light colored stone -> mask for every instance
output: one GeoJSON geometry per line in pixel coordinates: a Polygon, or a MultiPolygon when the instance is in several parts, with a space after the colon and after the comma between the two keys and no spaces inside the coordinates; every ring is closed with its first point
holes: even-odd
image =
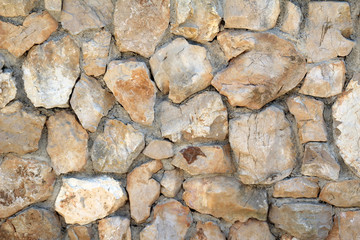
{"type": "Polygon", "coordinates": [[[75,116],[65,111],[61,111],[48,118],[46,125],[48,130],[48,143],[46,149],[51,159],[52,165],[56,174],[60,175],[60,174],[77,171],[81,171],[87,162],[87,154],[88,134],[76,120],[75,116]]]}
{"type": "Polygon", "coordinates": [[[126,218],[118,216],[114,216],[112,217],[104,218],[99,221],[98,225],[99,239],[102,240],[131,240],[131,236],[130,221],[128,218],[126,218]]]}
{"type": "Polygon", "coordinates": [[[127,0],[119,0],[116,4],[114,15],[114,33],[117,46],[121,52],[126,52],[131,51],[139,54],[147,58],[153,54],[157,45],[161,40],[169,24],[170,12],[170,0],[155,0],[149,1],[127,0]]]}
{"type": "Polygon", "coordinates": [[[127,175],[127,186],[126,188],[129,194],[130,208],[131,217],[135,220],[136,223],[140,223],[144,222],[150,215],[150,210],[151,206],[158,198],[160,194],[160,184],[156,180],[152,179],[152,175],[157,172],[163,167],[161,161],[155,160],[139,166],[127,175]]]}
{"type": "Polygon", "coordinates": [[[316,100],[310,97],[299,95],[301,96],[290,96],[286,101],[288,107],[290,112],[294,115],[297,123],[299,137],[301,143],[306,143],[312,141],[322,141],[326,142],[327,138],[326,125],[323,116],[324,104],[322,101],[316,100]]]}
{"type": "Polygon", "coordinates": [[[116,120],[109,120],[105,123],[104,132],[97,135],[91,150],[91,156],[94,169],[100,172],[107,172],[126,173],[135,159],[141,152],[145,146],[144,135],[140,131],[136,130],[129,124],[126,125],[120,121],[116,120]]]}
{"type": "Polygon", "coordinates": [[[173,145],[171,142],[164,140],[152,140],[146,147],[143,152],[144,155],[153,159],[159,159],[157,160],[169,158],[173,156],[174,156],[173,145]]]}
{"type": "Polygon", "coordinates": [[[218,225],[213,222],[209,221],[205,222],[198,221],[196,227],[197,230],[195,234],[190,240],[226,240],[225,236],[221,231],[218,225]]]}
{"type": "Polygon", "coordinates": [[[91,240],[91,228],[89,227],[76,225],[72,225],[67,229],[67,233],[69,240],[91,240]]]}
{"type": "Polygon", "coordinates": [[[243,223],[241,222],[237,222],[232,225],[229,232],[229,236],[228,239],[231,240],[275,240],[275,238],[270,232],[268,224],[265,222],[260,221],[253,219],[249,219],[249,220],[243,223]]]}
{"type": "Polygon", "coordinates": [[[62,0],[44,0],[45,9],[57,20],[60,21],[62,6],[62,0]]]}
{"type": "Polygon", "coordinates": [[[68,101],[74,85],[79,75],[80,71],[79,65],[80,51],[78,47],[75,43],[68,35],[58,40],[49,41],[41,45],[37,45],[30,50],[22,66],[25,91],[28,97],[34,105],[36,107],[52,108],[57,107],[64,108],[69,107],[68,101]]]}
{"type": "Polygon", "coordinates": [[[42,115],[40,115],[37,111],[29,112],[25,110],[22,103],[17,101],[1,109],[0,110],[0,154],[5,153],[13,152],[21,155],[38,150],[38,143],[40,139],[43,127],[45,123],[46,117],[42,115]]]}
{"type": "Polygon", "coordinates": [[[261,220],[266,220],[268,208],[266,191],[261,189],[254,188],[240,184],[239,181],[232,177],[216,176],[218,177],[191,178],[184,182],[183,187],[185,191],[182,198],[189,207],[203,214],[210,214],[218,218],[222,218],[227,221],[232,222],[239,221],[244,222],[251,218],[255,218],[261,220]]]}
{"type": "Polygon", "coordinates": [[[2,72],[0,68],[0,109],[3,108],[11,101],[15,98],[17,91],[17,89],[15,83],[15,79],[12,75],[12,72],[7,71],[3,72],[2,72]]]}
{"type": "Polygon", "coordinates": [[[183,182],[184,176],[183,178],[183,173],[182,171],[178,169],[174,169],[174,170],[165,171],[162,178],[160,183],[161,185],[161,193],[165,196],[170,198],[175,197],[181,188],[183,182]]]}
{"type": "Polygon", "coordinates": [[[296,163],[296,153],[292,139],[292,132],[288,121],[285,116],[284,112],[275,106],[270,106],[258,113],[248,113],[240,115],[240,117],[232,119],[229,125],[229,142],[234,153],[235,159],[238,165],[238,174],[241,181],[245,184],[271,184],[286,177],[290,174],[296,163]]]}
{"type": "Polygon", "coordinates": [[[57,21],[52,18],[48,12],[44,11],[44,12],[30,14],[24,21],[22,25],[18,26],[12,24],[7,22],[0,21],[0,48],[8,50],[12,54],[16,57],[20,57],[35,44],[39,44],[45,41],[57,29],[58,25],[57,21]]]}
{"type": "Polygon", "coordinates": [[[225,28],[241,28],[258,31],[265,31],[274,27],[275,27],[277,19],[280,13],[280,0],[256,0],[252,1],[244,0],[225,0],[224,3],[224,12],[225,28]]]}
{"type": "Polygon", "coordinates": [[[169,139],[174,142],[185,140],[193,142],[194,141],[200,141],[223,140],[227,137],[228,131],[227,109],[222,100],[219,93],[207,91],[195,96],[186,103],[179,106],[176,106],[167,101],[162,102],[159,107],[160,111],[159,116],[162,136],[169,139]]]}
{"type": "Polygon", "coordinates": [[[342,207],[360,207],[360,180],[344,180],[346,181],[334,182],[330,182],[325,185],[322,189],[319,198],[323,201],[335,206],[342,207]]]}
{"type": "Polygon", "coordinates": [[[150,79],[150,73],[144,62],[123,60],[117,60],[109,63],[104,79],[105,83],[113,93],[116,99],[125,109],[129,114],[133,121],[146,125],[151,125],[154,119],[154,108],[156,97],[156,93],[157,91],[154,83],[150,79]]]}
{"type": "Polygon", "coordinates": [[[300,7],[299,7],[290,1],[285,2],[285,11],[282,23],[281,24],[280,30],[286,33],[290,34],[294,36],[298,36],[300,29],[300,25],[302,21],[302,15],[300,7]]]}
{"type": "Polygon", "coordinates": [[[317,198],[318,195],[320,190],[319,186],[316,180],[314,179],[309,178],[305,177],[294,177],[296,178],[292,178],[278,182],[274,185],[274,188],[273,197],[279,198],[317,198]]]}
{"type": "Polygon", "coordinates": [[[343,212],[340,212],[334,216],[334,226],[326,240],[332,240],[355,239],[359,239],[360,237],[359,220],[360,222],[360,212],[358,211],[347,211],[343,212]]]}
{"type": "Polygon", "coordinates": [[[259,109],[269,102],[283,95],[298,85],[306,73],[305,62],[304,58],[297,52],[293,44],[270,33],[258,33],[243,31],[229,30],[229,33],[225,33],[224,38],[229,34],[230,38],[219,42],[221,47],[226,51],[230,51],[225,54],[229,57],[239,55],[230,62],[229,66],[223,70],[217,73],[211,83],[219,92],[227,97],[229,102],[233,106],[242,106],[253,109],[259,109]],[[233,42],[235,43],[234,47],[231,47],[233,42]]]}
{"type": "Polygon", "coordinates": [[[32,9],[34,8],[38,1],[39,0],[2,0],[0,3],[0,15],[4,17],[12,17],[23,16],[27,16],[32,9]]]}
{"type": "Polygon", "coordinates": [[[59,214],[63,216],[67,224],[77,224],[84,225],[96,220],[104,217],[114,212],[119,208],[123,206],[127,200],[127,194],[119,182],[107,176],[96,176],[89,178],[78,178],[64,177],[62,180],[62,185],[55,202],[55,209],[59,214]]]}

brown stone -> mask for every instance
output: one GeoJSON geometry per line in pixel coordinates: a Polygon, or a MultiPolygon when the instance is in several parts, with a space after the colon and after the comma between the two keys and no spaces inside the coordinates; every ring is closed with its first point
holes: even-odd
{"type": "Polygon", "coordinates": [[[60,21],[61,12],[62,8],[62,0],[44,0],[45,9],[57,20],[60,21]]]}
{"type": "Polygon", "coordinates": [[[159,159],[157,160],[169,158],[173,156],[174,154],[173,148],[173,144],[171,142],[164,140],[152,140],[146,147],[143,152],[144,155],[153,159],[159,159]]]}
{"type": "Polygon", "coordinates": [[[161,193],[165,196],[171,198],[171,197],[175,197],[181,188],[183,181],[184,177],[183,176],[183,171],[182,171],[178,169],[172,169],[174,170],[169,170],[164,172],[163,176],[160,183],[161,185],[161,193]]]}
{"type": "Polygon", "coordinates": [[[339,213],[335,215],[334,220],[335,223],[333,228],[328,237],[326,240],[330,240],[355,239],[359,239],[360,235],[359,223],[360,219],[360,212],[358,211],[346,211],[344,212],[339,212],[339,213]]]}
{"type": "Polygon", "coordinates": [[[253,219],[249,219],[249,220],[243,223],[241,222],[237,222],[232,225],[229,232],[229,236],[228,239],[231,240],[275,240],[275,238],[270,232],[268,224],[265,222],[260,221],[253,219]]]}
{"type": "Polygon", "coordinates": [[[0,15],[4,17],[12,17],[23,16],[27,16],[32,9],[34,8],[38,1],[39,0],[2,0],[0,3],[0,15]]]}
{"type": "Polygon", "coordinates": [[[334,182],[330,182],[325,185],[322,189],[319,198],[321,200],[333,205],[340,207],[360,207],[360,180],[344,180],[346,181],[334,182]]]}
{"type": "MultiPolygon", "coordinates": [[[[11,101],[16,97],[17,89],[15,83],[15,79],[12,75],[12,72],[6,71],[7,72],[2,72],[0,67],[0,109],[4,107],[11,101]]],[[[0,65],[1,67],[1,63],[0,65]]]]}
{"type": "Polygon", "coordinates": [[[317,198],[318,195],[320,190],[319,185],[318,185],[316,180],[314,179],[309,178],[305,177],[297,177],[277,182],[274,186],[274,188],[273,197],[282,198],[317,198]]]}
{"type": "Polygon", "coordinates": [[[285,2],[285,12],[282,23],[281,24],[280,30],[289,34],[296,36],[299,34],[300,29],[300,25],[302,21],[302,15],[300,7],[299,7],[290,1],[285,2]]]}
{"type": "Polygon", "coordinates": [[[91,228],[89,227],[84,226],[72,225],[67,229],[67,233],[69,240],[91,240],[91,228]]]}
{"type": "Polygon", "coordinates": [[[131,240],[131,236],[130,221],[128,218],[126,218],[118,216],[114,216],[112,217],[104,218],[99,221],[98,225],[99,239],[102,240],[131,240]]]}
{"type": "Polygon", "coordinates": [[[213,222],[209,221],[205,222],[198,221],[200,222],[197,222],[196,229],[197,230],[195,234],[190,240],[226,240],[225,236],[220,229],[218,225],[213,222]]]}

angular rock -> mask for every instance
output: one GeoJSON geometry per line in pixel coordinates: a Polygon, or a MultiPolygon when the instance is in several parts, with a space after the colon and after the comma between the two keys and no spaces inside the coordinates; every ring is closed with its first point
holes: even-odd
{"type": "Polygon", "coordinates": [[[39,0],[2,0],[0,3],[0,16],[7,17],[27,16],[32,9],[34,8],[38,1],[39,0]]]}
{"type": "Polygon", "coordinates": [[[171,142],[164,140],[152,140],[146,147],[143,152],[144,155],[153,159],[159,159],[157,160],[169,158],[173,156],[174,154],[173,148],[173,144],[171,142]]]}
{"type": "Polygon", "coordinates": [[[102,240],[115,240],[119,239],[124,240],[131,240],[131,236],[130,221],[128,218],[126,218],[118,216],[114,216],[112,217],[104,218],[99,221],[98,225],[99,239],[102,240]]]}
{"type": "Polygon", "coordinates": [[[34,47],[30,50],[22,67],[23,71],[23,77],[25,90],[28,97],[34,105],[36,107],[54,108],[55,107],[65,108],[69,106],[68,100],[80,72],[79,66],[80,50],[74,41],[67,35],[59,40],[53,40],[34,47]]]}
{"type": "Polygon", "coordinates": [[[318,195],[320,190],[319,186],[316,180],[314,179],[303,177],[297,177],[277,182],[274,186],[273,198],[274,197],[279,198],[317,198],[318,195]]]}
{"type": "Polygon", "coordinates": [[[23,108],[23,104],[17,101],[1,109],[0,110],[0,139],[2,139],[0,142],[0,154],[10,152],[17,153],[21,155],[31,152],[38,150],[38,143],[40,139],[43,127],[45,123],[46,117],[40,114],[36,111],[32,112],[29,112],[23,108]]]}
{"type": "Polygon", "coordinates": [[[160,184],[155,180],[151,178],[153,174],[159,171],[162,167],[161,161],[154,160],[139,166],[127,175],[127,189],[129,196],[131,217],[135,220],[136,223],[141,223],[145,221],[150,215],[150,210],[151,206],[158,198],[160,194],[160,184]]]}
{"type": "Polygon", "coordinates": [[[139,131],[134,129],[130,124],[126,125],[120,121],[114,120],[109,120],[105,123],[104,132],[98,135],[95,140],[91,150],[91,154],[94,170],[101,172],[107,172],[126,173],[134,160],[141,152],[145,146],[144,135],[139,131]]]}
{"type": "Polygon", "coordinates": [[[358,224],[360,220],[360,212],[358,211],[346,211],[344,212],[339,212],[339,213],[335,215],[334,220],[335,223],[333,228],[329,234],[328,238],[325,240],[330,240],[351,239],[358,239],[360,236],[360,230],[358,224]]]}
{"type": "Polygon", "coordinates": [[[203,214],[210,214],[218,218],[222,218],[227,221],[232,222],[239,221],[244,222],[251,218],[255,218],[261,220],[266,220],[268,208],[267,197],[266,191],[264,190],[254,188],[240,184],[239,181],[234,178],[230,177],[216,176],[218,177],[196,178],[191,178],[184,182],[183,187],[185,191],[182,198],[189,207],[203,214]]]}
{"type": "Polygon", "coordinates": [[[249,219],[249,220],[243,223],[241,222],[237,222],[232,225],[229,232],[229,236],[228,239],[231,240],[275,240],[275,238],[270,232],[268,224],[265,222],[260,221],[253,219],[249,219]]]}
{"type": "Polygon", "coordinates": [[[45,9],[57,20],[60,21],[62,6],[62,0],[44,0],[45,9]]]}
{"type": "Polygon", "coordinates": [[[117,46],[121,52],[126,52],[131,51],[139,54],[147,58],[154,54],[155,48],[162,38],[169,24],[170,12],[170,0],[155,0],[149,1],[127,0],[120,0],[116,3],[114,15],[114,33],[117,46]]]}
{"type": "Polygon", "coordinates": [[[205,48],[200,46],[189,44],[184,38],[177,38],[170,43],[158,50],[156,52],[150,59],[150,65],[156,84],[163,94],[169,94],[169,99],[176,103],[180,103],[193,94],[204,89],[209,86],[213,77],[212,72],[212,67],[207,57],[207,52],[205,48]]]}
{"type": "Polygon", "coordinates": [[[57,21],[52,18],[48,12],[45,11],[40,13],[32,13],[24,20],[23,25],[17,26],[7,22],[0,21],[0,49],[5,49],[7,50],[16,57],[20,57],[35,44],[39,44],[45,41],[57,29],[58,25],[57,21]]]}
{"type": "Polygon", "coordinates": [[[3,108],[11,101],[15,98],[17,91],[17,89],[15,83],[15,79],[16,78],[12,77],[12,72],[7,72],[9,71],[3,72],[0,69],[0,109],[3,108]]]}
{"type": "Polygon", "coordinates": [[[284,112],[275,106],[270,106],[258,113],[249,113],[241,115],[239,118],[235,118],[230,121],[229,134],[229,142],[234,153],[235,159],[238,165],[238,172],[240,180],[245,184],[271,184],[286,177],[290,174],[296,163],[296,153],[292,139],[292,132],[288,121],[285,116],[284,112]]]}
{"type": "Polygon", "coordinates": [[[170,198],[175,197],[181,188],[183,182],[184,176],[183,178],[183,173],[182,171],[178,169],[174,169],[174,170],[165,171],[162,178],[160,183],[161,185],[161,193],[165,196],[170,198]]]}
{"type": "Polygon", "coordinates": [[[156,97],[156,93],[157,91],[154,83],[150,79],[150,73],[145,63],[136,61],[118,60],[109,63],[104,79],[105,83],[113,93],[116,99],[126,110],[134,121],[146,125],[151,125],[154,119],[154,108],[156,97]]]}
{"type": "Polygon", "coordinates": [[[89,227],[84,226],[72,225],[67,229],[67,233],[69,240],[91,240],[91,228],[89,227]]]}
{"type": "Polygon", "coordinates": [[[259,109],[269,102],[291,90],[302,80],[306,72],[305,64],[305,60],[296,50],[293,44],[270,33],[256,33],[232,30],[229,34],[232,38],[223,42],[229,46],[228,41],[237,43],[235,50],[228,49],[232,51],[226,55],[228,56],[240,55],[233,59],[227,68],[217,73],[211,83],[219,92],[227,97],[229,102],[233,106],[242,106],[253,109],[259,109]],[[245,53],[241,54],[244,50],[248,50],[245,53]]]}
{"type": "Polygon", "coordinates": [[[334,182],[330,182],[325,185],[322,189],[319,198],[323,201],[335,206],[342,207],[360,207],[360,180],[344,180],[346,181],[334,182]]]}
{"type": "Polygon", "coordinates": [[[104,217],[114,212],[119,208],[124,205],[127,199],[127,194],[119,182],[107,176],[96,176],[89,178],[78,178],[64,177],[62,180],[62,185],[55,202],[55,209],[59,214],[63,216],[67,224],[77,224],[84,225],[96,220],[104,217]]]}
{"type": "Polygon", "coordinates": [[[91,132],[95,132],[102,117],[106,115],[115,103],[115,99],[113,95],[102,88],[100,83],[95,79],[82,74],[80,80],[76,84],[74,89],[72,95],[70,102],[71,106],[78,118],[80,122],[84,128],[91,132]]]}
{"type": "Polygon", "coordinates": [[[291,35],[296,36],[299,34],[300,29],[300,25],[302,21],[302,15],[300,7],[289,1],[288,0],[285,4],[285,12],[283,20],[281,24],[280,30],[291,35]]]}
{"type": "Polygon", "coordinates": [[[210,221],[204,222],[202,222],[198,221],[196,227],[197,231],[193,237],[189,240],[226,240],[225,236],[220,229],[218,225],[210,221]]]}

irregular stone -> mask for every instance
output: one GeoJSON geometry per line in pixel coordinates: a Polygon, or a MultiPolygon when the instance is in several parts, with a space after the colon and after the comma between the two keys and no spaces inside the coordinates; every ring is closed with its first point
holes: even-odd
{"type": "MultiPolygon", "coordinates": [[[[338,218],[336,214],[333,218],[333,226],[331,230],[329,232],[328,237],[327,235],[326,240],[340,240],[339,231],[339,229],[338,218]]],[[[286,240],[288,239],[283,239],[286,240]]]]}
{"type": "Polygon", "coordinates": [[[271,184],[286,177],[290,174],[296,163],[296,153],[292,139],[292,133],[290,124],[286,118],[284,112],[275,106],[270,106],[258,113],[252,113],[242,114],[239,118],[235,118],[230,121],[229,134],[229,142],[234,153],[235,159],[238,165],[238,172],[240,180],[245,184],[271,184]]]}
{"type": "Polygon", "coordinates": [[[159,171],[162,167],[161,161],[154,160],[139,166],[127,175],[127,186],[126,188],[129,194],[130,208],[131,217],[135,220],[136,223],[141,223],[145,221],[150,215],[150,210],[151,206],[158,198],[160,194],[160,184],[155,180],[151,178],[153,174],[159,171]]]}
{"type": "Polygon", "coordinates": [[[78,118],[80,122],[84,128],[91,132],[95,132],[102,117],[106,115],[115,103],[115,99],[112,94],[108,92],[102,88],[100,83],[95,79],[82,74],[80,80],[76,84],[74,89],[72,95],[70,102],[71,106],[78,118]]]}
{"type": "Polygon", "coordinates": [[[360,230],[358,224],[360,220],[360,212],[358,211],[347,211],[343,212],[340,212],[334,216],[334,222],[338,222],[337,223],[333,228],[327,239],[328,240],[352,239],[358,239],[360,236],[360,230]],[[334,230],[335,227],[337,231],[332,231],[334,230]]]}
{"type": "Polygon", "coordinates": [[[191,178],[184,182],[183,187],[185,191],[183,195],[183,199],[189,207],[203,214],[210,214],[218,218],[222,218],[227,221],[232,222],[239,221],[244,222],[251,218],[255,218],[261,220],[266,220],[268,208],[266,191],[261,189],[254,188],[240,184],[236,178],[220,176],[215,176],[217,177],[191,178]]]}
{"type": "Polygon", "coordinates": [[[197,231],[193,237],[189,240],[226,240],[225,236],[221,231],[218,225],[210,221],[204,222],[198,221],[196,227],[197,231]]]}
{"type": "Polygon", "coordinates": [[[130,221],[128,218],[126,218],[118,216],[114,216],[112,217],[104,218],[99,221],[98,225],[99,239],[102,240],[115,240],[119,239],[124,240],[131,240],[131,236],[130,221]]]}
{"type": "Polygon", "coordinates": [[[253,1],[241,0],[225,0],[224,3],[224,12],[225,28],[243,28],[251,30],[260,31],[265,31],[274,27],[275,27],[277,19],[280,13],[280,0],[257,0],[253,1]]]}
{"type": "Polygon", "coordinates": [[[183,170],[191,175],[210,174],[224,174],[231,173],[235,171],[235,169],[232,163],[230,152],[230,146],[212,145],[214,146],[204,146],[196,147],[190,146],[181,150],[181,151],[177,153],[171,163],[175,166],[183,170]],[[197,149],[201,152],[198,155],[193,149],[197,149]]]}
{"type": "Polygon", "coordinates": [[[2,0],[0,3],[0,16],[7,17],[27,16],[32,9],[34,8],[38,1],[39,0],[2,0]]]}
{"type": "Polygon", "coordinates": [[[22,240],[25,239],[61,239],[61,224],[56,214],[51,211],[45,209],[35,208],[29,208],[23,212],[13,217],[6,220],[0,227],[0,239],[22,240]]]}
{"type": "Polygon", "coordinates": [[[320,190],[319,185],[318,185],[316,180],[314,179],[309,178],[305,177],[295,177],[297,178],[292,178],[278,182],[274,185],[274,188],[273,197],[279,198],[317,198],[318,195],[320,190]]]}
{"type": "Polygon", "coordinates": [[[169,158],[173,156],[174,154],[173,148],[173,144],[171,142],[164,140],[152,140],[146,147],[143,152],[144,155],[153,159],[159,159],[157,160],[169,158]]]}
{"type": "Polygon", "coordinates": [[[60,21],[61,12],[62,8],[62,0],[44,0],[45,9],[57,20],[60,21]]]}
{"type": "Polygon", "coordinates": [[[288,106],[289,110],[295,117],[297,124],[300,141],[302,143],[313,141],[327,141],[327,137],[326,126],[323,116],[324,104],[322,101],[316,100],[310,97],[302,96],[292,96],[287,98],[286,102],[288,106]]]}
{"type": "Polygon", "coordinates": [[[159,203],[156,205],[153,211],[154,213],[154,217],[152,223],[148,225],[141,231],[140,236],[140,240],[169,240],[167,239],[176,240],[184,240],[188,229],[193,221],[191,212],[189,208],[183,205],[179,202],[173,199],[169,199],[159,203]]]}
{"type": "Polygon", "coordinates": [[[74,115],[70,114],[65,111],[61,111],[50,117],[49,118],[46,124],[48,131],[48,143],[46,149],[51,159],[52,165],[56,174],[60,175],[60,174],[77,171],[81,171],[87,162],[87,154],[88,134],[77,121],[74,115]]]}
{"type": "Polygon", "coordinates": [[[165,196],[170,198],[175,197],[181,188],[184,177],[183,178],[183,173],[182,171],[178,169],[174,169],[174,170],[165,171],[162,178],[160,183],[161,185],[161,193],[165,196]]]}
{"type": "Polygon", "coordinates": [[[91,240],[91,228],[84,226],[72,225],[67,229],[67,233],[69,240],[91,240]]]}
{"type": "Polygon", "coordinates": [[[180,103],[193,94],[204,89],[209,86],[213,77],[212,72],[212,67],[208,58],[207,57],[207,52],[205,48],[200,46],[189,44],[184,38],[178,38],[160,49],[151,57],[149,62],[156,84],[163,94],[169,94],[169,99],[176,103],[180,103]]]}
{"type": "Polygon", "coordinates": [[[319,198],[323,201],[335,206],[342,207],[360,207],[360,180],[344,180],[346,181],[334,182],[330,182],[325,185],[322,189],[319,198]]]}
{"type": "Polygon", "coordinates": [[[302,21],[302,15],[300,7],[289,1],[288,0],[285,4],[285,11],[282,23],[281,24],[280,30],[291,35],[296,36],[299,34],[300,29],[300,25],[302,21]]]}
{"type": "Polygon", "coordinates": [[[269,217],[270,221],[274,223],[276,228],[282,229],[297,238],[302,239],[309,239],[318,240],[323,239],[327,236],[330,229],[332,225],[332,207],[327,205],[322,204],[304,203],[289,203],[279,206],[273,205],[270,209],[269,217]]]}
{"type": "Polygon", "coordinates": [[[309,71],[306,76],[303,85],[298,92],[306,95],[311,95],[317,97],[324,97],[324,98],[333,96],[337,95],[341,93],[346,79],[345,76],[346,70],[344,62],[345,61],[339,60],[332,62],[328,63],[323,63],[319,65],[312,67],[309,71]]]}
{"type": "Polygon", "coordinates": [[[292,235],[287,234],[283,234],[283,236],[282,234],[280,240],[300,240],[296,238],[291,236],[292,235]]]}
{"type": "Polygon", "coordinates": [[[17,26],[7,22],[0,21],[0,48],[8,50],[12,54],[16,57],[20,57],[35,44],[39,44],[45,41],[57,29],[58,25],[57,21],[52,18],[48,12],[44,11],[39,13],[32,13],[24,20],[23,25],[17,26]]]}
{"type": "Polygon", "coordinates": [[[44,162],[41,162],[34,159],[26,159],[17,157],[13,155],[7,155],[4,159],[0,166],[0,218],[5,218],[10,216],[31,204],[45,200],[51,196],[53,191],[53,185],[55,181],[55,175],[49,165],[44,162]]]}
{"type": "Polygon", "coordinates": [[[171,24],[171,32],[176,35],[181,35],[188,39],[202,43],[213,40],[219,30],[219,26],[221,19],[221,13],[222,9],[218,0],[205,0],[201,1],[191,0],[184,1],[180,0],[176,0],[174,4],[175,8],[174,20],[171,24]]]}
{"type": "MultiPolygon", "coordinates": [[[[230,62],[229,66],[223,70],[217,73],[211,83],[219,92],[227,97],[229,102],[233,106],[242,106],[253,109],[259,109],[269,102],[284,94],[294,88],[303,78],[306,72],[305,64],[305,60],[296,50],[293,44],[270,33],[257,33],[242,31],[228,33],[233,37],[228,41],[237,43],[235,50],[229,49],[235,53],[228,53],[227,56],[233,56],[247,50],[246,52],[238,56],[230,62]]],[[[224,44],[229,44],[226,40],[224,44]]]]}
{"type": "Polygon", "coordinates": [[[68,30],[71,34],[75,35],[85,30],[102,28],[112,22],[112,17],[114,6],[111,0],[105,0],[101,1],[93,0],[89,0],[85,1],[81,0],[63,0],[61,18],[61,22],[64,29],[68,30]]]}
{"type": "Polygon", "coordinates": [[[101,172],[107,172],[126,173],[134,160],[141,152],[145,146],[144,135],[140,131],[136,130],[129,124],[126,125],[120,121],[114,120],[109,120],[105,123],[104,132],[98,135],[95,140],[91,150],[91,154],[94,170],[101,172]]]}
{"type": "Polygon", "coordinates": [[[330,152],[327,144],[323,143],[308,143],[305,147],[304,158],[303,156],[302,162],[301,173],[304,175],[322,178],[328,180],[337,180],[339,176],[340,168],[339,164],[336,161],[334,157],[330,152]]]}
{"type": "Polygon", "coordinates": [[[154,119],[154,108],[156,97],[156,93],[157,91],[154,83],[150,79],[150,73],[145,63],[136,61],[118,60],[110,62],[107,68],[107,71],[104,77],[106,84],[113,93],[116,99],[126,110],[134,121],[146,125],[151,125],[154,119]]]}
{"type": "Polygon", "coordinates": [[[121,52],[126,52],[131,51],[139,54],[147,58],[154,54],[155,48],[162,38],[169,24],[170,12],[170,0],[155,0],[149,1],[127,0],[120,0],[116,3],[114,15],[114,33],[117,46],[121,52]]]}
{"type": "Polygon", "coordinates": [[[249,219],[249,220],[243,223],[241,222],[237,222],[232,225],[229,232],[229,240],[275,240],[275,238],[270,232],[268,224],[265,222],[260,221],[253,219],[249,219]]]}
{"type": "Polygon", "coordinates": [[[64,177],[62,180],[62,185],[55,202],[55,209],[59,214],[63,216],[67,224],[77,224],[84,225],[96,220],[104,217],[114,212],[119,208],[124,205],[127,199],[127,194],[119,182],[107,176],[95,176],[90,178],[78,178],[64,177]]]}
{"type": "Polygon", "coordinates": [[[218,93],[207,91],[195,96],[186,103],[179,106],[172,105],[170,102],[165,101],[161,103],[159,107],[160,111],[159,116],[161,132],[163,137],[169,139],[174,142],[177,142],[183,140],[192,141],[200,141],[223,140],[225,139],[228,133],[227,109],[218,93]]]}
{"type": "Polygon", "coordinates": [[[29,112],[23,108],[23,104],[17,101],[1,109],[0,110],[0,139],[3,139],[0,142],[0,154],[10,152],[17,153],[21,155],[31,152],[38,150],[38,143],[40,139],[43,127],[45,123],[46,117],[42,115],[40,115],[37,111],[29,112]]]}
{"type": "Polygon", "coordinates": [[[16,78],[12,77],[12,72],[6,71],[7,72],[2,72],[0,69],[0,109],[3,108],[11,101],[15,98],[17,91],[17,89],[15,83],[15,79],[16,78]]]}
{"type": "Polygon", "coordinates": [[[64,108],[69,107],[68,100],[80,72],[79,66],[80,50],[73,40],[68,35],[58,40],[53,40],[34,47],[30,50],[22,66],[23,72],[24,87],[28,97],[34,105],[36,107],[52,108],[57,107],[64,108]]]}

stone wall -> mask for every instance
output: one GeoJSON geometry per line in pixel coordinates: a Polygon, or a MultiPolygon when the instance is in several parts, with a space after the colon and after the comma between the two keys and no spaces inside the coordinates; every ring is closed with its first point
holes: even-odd
{"type": "Polygon", "coordinates": [[[270,0],[0,0],[0,239],[125,239],[158,240],[189,239],[195,240],[248,239],[310,239],[347,240],[360,238],[360,104],[360,2],[356,0],[342,1],[270,0]]]}

